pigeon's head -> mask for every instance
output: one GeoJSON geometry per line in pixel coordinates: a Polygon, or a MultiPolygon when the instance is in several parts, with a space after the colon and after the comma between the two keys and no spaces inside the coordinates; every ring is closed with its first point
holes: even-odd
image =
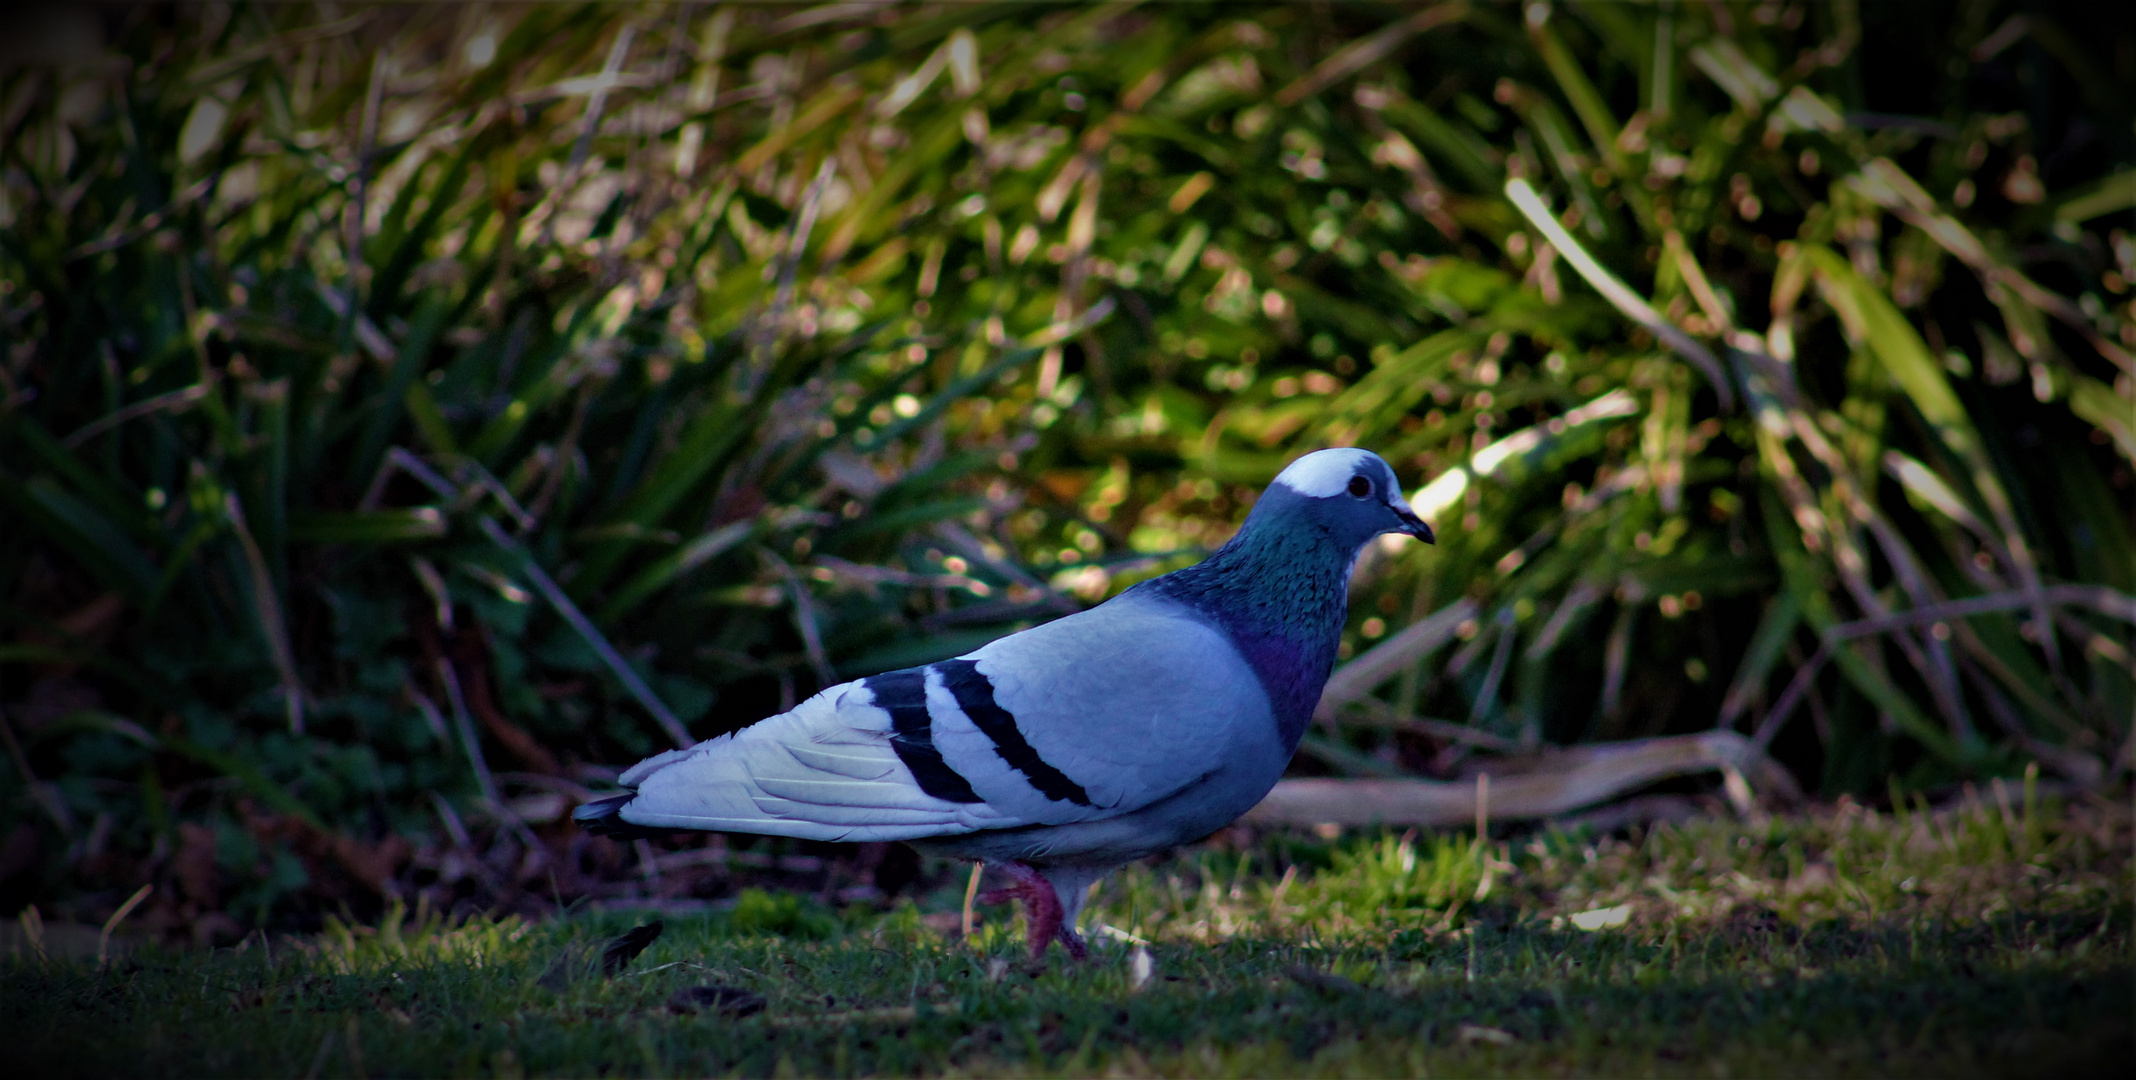
{"type": "Polygon", "coordinates": [[[1354,549],[1377,535],[1394,532],[1412,535],[1428,543],[1435,541],[1431,528],[1407,505],[1391,467],[1376,454],[1363,449],[1343,448],[1317,451],[1295,460],[1275,479],[1262,502],[1329,532],[1337,542],[1354,549]]]}

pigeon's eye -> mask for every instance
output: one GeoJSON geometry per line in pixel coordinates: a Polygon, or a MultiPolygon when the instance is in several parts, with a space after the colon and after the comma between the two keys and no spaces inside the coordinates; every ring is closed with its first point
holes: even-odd
{"type": "Polygon", "coordinates": [[[1353,476],[1349,482],[1347,489],[1349,494],[1358,498],[1365,498],[1371,495],[1373,490],[1373,485],[1370,480],[1362,476],[1353,476]]]}

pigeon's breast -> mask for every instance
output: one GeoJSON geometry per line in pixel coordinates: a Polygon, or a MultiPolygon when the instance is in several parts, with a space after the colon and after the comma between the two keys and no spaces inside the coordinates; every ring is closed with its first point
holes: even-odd
{"type": "Polygon", "coordinates": [[[1294,750],[1313,714],[1330,673],[1338,642],[1334,634],[1326,641],[1313,641],[1280,634],[1256,633],[1244,628],[1232,629],[1232,640],[1254,671],[1270,700],[1272,717],[1287,753],[1294,750]]]}

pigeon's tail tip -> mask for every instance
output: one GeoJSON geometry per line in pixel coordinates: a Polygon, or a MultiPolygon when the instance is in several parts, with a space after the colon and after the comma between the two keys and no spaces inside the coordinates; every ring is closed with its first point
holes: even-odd
{"type": "Polygon", "coordinates": [[[637,840],[662,835],[665,830],[651,829],[626,821],[621,815],[622,809],[638,796],[633,792],[625,792],[616,795],[598,799],[579,806],[573,813],[573,820],[582,828],[592,834],[620,840],[637,840]]]}
{"type": "Polygon", "coordinates": [[[621,809],[636,797],[636,792],[626,792],[594,800],[581,805],[573,811],[573,819],[583,828],[598,835],[604,835],[617,828],[628,826],[620,817],[621,809]]]}

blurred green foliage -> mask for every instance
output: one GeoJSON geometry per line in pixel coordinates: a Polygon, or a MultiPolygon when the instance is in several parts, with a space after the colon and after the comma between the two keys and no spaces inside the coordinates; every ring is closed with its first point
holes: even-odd
{"type": "Polygon", "coordinates": [[[1931,786],[2037,761],[2082,785],[2128,765],[2131,428],[2131,26],[2062,9],[1968,1],[1946,13],[1841,3],[1474,5],[1424,6],[889,7],[127,8],[50,14],[29,38],[56,44],[0,78],[0,294],[9,349],[0,365],[1,671],[10,740],[6,901],[162,881],[153,915],[179,925],[227,905],[254,919],[424,890],[583,892],[603,867],[558,815],[618,762],[749,722],[836,680],[945,656],[1108,595],[1218,545],[1284,461],[1324,444],[1371,446],[1414,486],[1439,545],[1373,548],[1361,568],[1344,655],[1401,648],[1377,692],[1332,713],[1304,768],[1450,775],[1469,747],[1420,719],[1470,724],[1502,745],[1621,738],[1739,723],[1828,791],[1931,786]],[[1397,632],[1456,602],[1474,605],[1442,656],[1397,632]]]}

